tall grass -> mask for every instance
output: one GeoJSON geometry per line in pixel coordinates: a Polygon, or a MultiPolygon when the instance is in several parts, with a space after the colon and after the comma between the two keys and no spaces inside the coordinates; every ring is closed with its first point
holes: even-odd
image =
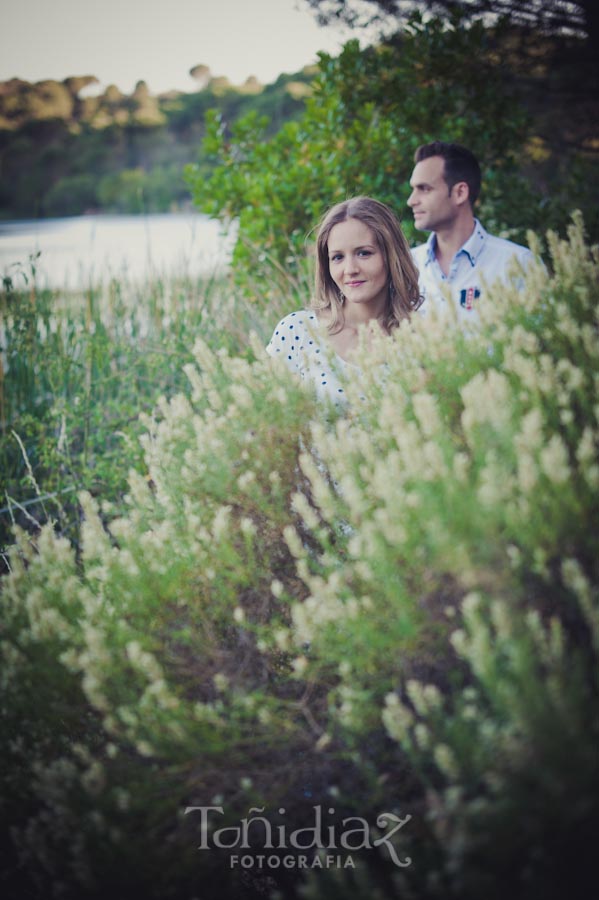
{"type": "MultiPolygon", "coordinates": [[[[33,263],[24,281],[5,277],[0,297],[0,548],[8,545],[13,522],[33,530],[52,517],[58,528],[74,538],[78,519],[76,491],[83,488],[119,506],[130,467],[144,471],[138,439],[140,412],[151,413],[160,396],[172,396],[185,384],[184,365],[191,362],[193,343],[200,335],[210,346],[243,355],[248,352],[250,330],[265,342],[275,321],[296,302],[287,290],[270,291],[268,307],[235,295],[228,276],[156,275],[141,284],[115,276],[79,292],[67,292],[38,286],[33,263]]],[[[302,286],[295,284],[292,290],[298,295],[302,286]]]]}
{"type": "MultiPolygon", "coordinates": [[[[310,390],[246,341],[245,324],[263,314],[227,299],[226,287],[207,298],[183,389],[155,404],[149,393],[139,467],[128,476],[128,497],[107,508],[104,490],[80,495],[86,516],[71,542],[46,526],[34,538],[17,531],[8,574],[0,580],[0,820],[7,849],[0,857],[10,895],[69,900],[102,900],[109,895],[165,900],[284,897],[443,900],[550,900],[582,896],[596,869],[599,716],[599,573],[597,540],[599,460],[597,304],[599,253],[586,245],[580,221],[563,242],[548,234],[551,262],[528,270],[523,291],[496,287],[480,310],[480,323],[466,335],[449,312],[417,317],[391,339],[380,335],[362,361],[362,379],[347,384],[348,415],[322,408],[310,390]],[[357,868],[314,871],[233,868],[227,852],[198,853],[200,826],[184,813],[187,806],[223,807],[227,826],[263,809],[266,819],[310,828],[316,805],[339,826],[358,817],[386,833],[390,822],[412,817],[397,837],[396,852],[414,863],[402,868],[388,844],[349,840],[357,868]]],[[[126,359],[150,339],[140,328],[124,342],[126,359]]],[[[83,354],[79,390],[101,378],[83,354]]],[[[44,489],[32,460],[23,475],[31,492],[44,489]]],[[[111,411],[92,406],[92,416],[102,423],[111,411]]],[[[130,408],[138,387],[121,386],[130,408]]],[[[161,384],[174,391],[177,377],[170,371],[161,384]]],[[[265,310],[262,343],[272,326],[265,310]]],[[[261,831],[252,849],[265,853],[261,831]]]]}

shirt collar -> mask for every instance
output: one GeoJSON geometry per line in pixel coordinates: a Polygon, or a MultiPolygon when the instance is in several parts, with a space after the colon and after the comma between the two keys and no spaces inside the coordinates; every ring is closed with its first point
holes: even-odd
{"type": "MultiPolygon", "coordinates": [[[[476,217],[474,220],[474,230],[468,239],[457,252],[456,257],[463,253],[467,256],[472,266],[474,266],[482,250],[488,234],[476,217]]],[[[426,243],[426,259],[425,264],[427,265],[435,260],[436,242],[436,235],[432,231],[426,243]]]]}
{"type": "Polygon", "coordinates": [[[431,263],[435,260],[436,240],[436,235],[432,231],[426,243],[426,256],[425,265],[429,265],[431,263]]]}

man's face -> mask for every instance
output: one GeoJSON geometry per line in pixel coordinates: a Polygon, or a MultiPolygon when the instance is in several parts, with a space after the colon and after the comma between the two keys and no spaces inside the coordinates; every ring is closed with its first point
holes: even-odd
{"type": "Polygon", "coordinates": [[[414,168],[410,182],[412,192],[407,202],[413,213],[416,228],[425,231],[437,231],[452,227],[458,215],[460,206],[454,197],[455,186],[450,193],[444,177],[445,160],[439,156],[433,156],[418,162],[414,168]]]}

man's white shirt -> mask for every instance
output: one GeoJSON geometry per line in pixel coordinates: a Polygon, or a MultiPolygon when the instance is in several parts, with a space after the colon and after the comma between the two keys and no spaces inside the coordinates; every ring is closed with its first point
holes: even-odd
{"type": "Polygon", "coordinates": [[[431,304],[447,303],[445,295],[448,287],[460,318],[471,319],[476,316],[477,306],[485,285],[490,286],[499,279],[507,281],[516,260],[524,269],[535,259],[530,250],[513,242],[488,234],[476,218],[472,234],[453,258],[448,276],[443,273],[435,254],[436,246],[436,236],[433,231],[426,243],[418,246],[411,251],[419,272],[419,287],[424,298],[423,313],[431,304]]]}

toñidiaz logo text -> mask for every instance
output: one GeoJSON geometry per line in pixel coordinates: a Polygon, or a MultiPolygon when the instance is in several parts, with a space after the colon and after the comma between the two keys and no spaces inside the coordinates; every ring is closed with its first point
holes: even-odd
{"type": "MultiPolygon", "coordinates": [[[[216,828],[220,817],[225,816],[223,806],[187,806],[184,815],[199,814],[200,843],[198,849],[202,851],[214,849],[241,851],[229,856],[230,867],[257,868],[339,868],[354,867],[351,852],[382,848],[387,852],[391,861],[400,868],[411,865],[411,857],[400,858],[393,839],[412,817],[408,814],[402,817],[390,812],[381,812],[376,819],[376,827],[360,816],[349,816],[336,823],[326,819],[335,815],[335,808],[327,807],[325,813],[320,805],[314,805],[314,824],[292,830],[285,824],[274,824],[264,815],[265,808],[252,807],[238,825],[216,828]],[[279,853],[256,853],[257,845],[265,850],[288,851],[286,855],[279,853]]],[[[285,816],[285,808],[278,808],[279,816],[285,816]]]]}

